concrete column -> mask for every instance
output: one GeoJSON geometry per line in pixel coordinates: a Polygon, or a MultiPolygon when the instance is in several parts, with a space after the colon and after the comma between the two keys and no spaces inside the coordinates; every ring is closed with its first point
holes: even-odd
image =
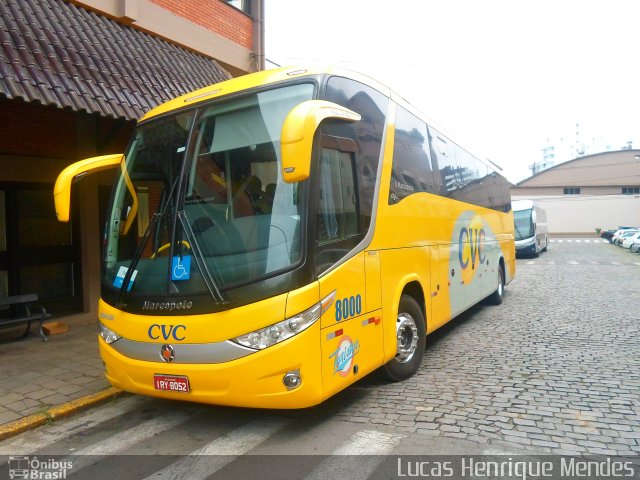
{"type": "MultiPolygon", "coordinates": [[[[97,175],[87,175],[73,186],[78,189],[78,217],[80,233],[81,251],[81,261],[83,292],[83,312],[97,316],[97,307],[100,296],[100,230],[98,210],[98,180],[97,175]]],[[[77,151],[78,157],[74,161],[79,160],[97,155],[97,116],[79,113],[77,117],[77,151]]]]}
{"type": "Polygon", "coordinates": [[[97,315],[97,306],[100,295],[100,228],[98,220],[98,186],[97,177],[89,175],[77,183],[79,194],[79,214],[81,245],[81,257],[83,292],[83,311],[97,315]]]}

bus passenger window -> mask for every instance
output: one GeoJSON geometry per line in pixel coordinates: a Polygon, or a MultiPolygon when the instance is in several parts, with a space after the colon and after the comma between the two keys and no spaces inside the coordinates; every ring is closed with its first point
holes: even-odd
{"type": "Polygon", "coordinates": [[[396,117],[396,124],[391,184],[390,185],[389,204],[394,204],[412,194],[420,192],[439,193],[439,186],[432,172],[427,127],[425,123],[403,108],[398,106],[396,117]]]}
{"type": "Polygon", "coordinates": [[[358,217],[356,205],[355,183],[352,162],[349,154],[335,150],[324,149],[321,161],[320,188],[318,215],[318,243],[344,239],[358,232],[358,217]]]}
{"type": "Polygon", "coordinates": [[[358,198],[358,188],[356,180],[354,160],[352,154],[333,149],[323,148],[320,166],[320,175],[317,218],[317,235],[316,272],[320,273],[329,268],[347,254],[359,241],[362,237],[358,198]]]}
{"type": "Polygon", "coordinates": [[[325,99],[346,107],[360,114],[362,120],[352,123],[327,121],[323,128],[324,132],[332,136],[353,140],[353,149],[346,150],[339,147],[340,151],[355,152],[355,173],[357,177],[359,216],[360,227],[365,230],[369,228],[371,220],[378,167],[382,143],[382,138],[386,117],[388,98],[373,88],[350,79],[335,76],[329,79],[325,99]]]}

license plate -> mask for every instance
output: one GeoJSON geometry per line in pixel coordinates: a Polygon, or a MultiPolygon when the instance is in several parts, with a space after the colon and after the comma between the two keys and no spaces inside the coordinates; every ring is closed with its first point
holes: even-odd
{"type": "Polygon", "coordinates": [[[156,390],[183,392],[188,393],[190,390],[188,377],[184,376],[168,375],[154,374],[154,386],[156,390]]]}

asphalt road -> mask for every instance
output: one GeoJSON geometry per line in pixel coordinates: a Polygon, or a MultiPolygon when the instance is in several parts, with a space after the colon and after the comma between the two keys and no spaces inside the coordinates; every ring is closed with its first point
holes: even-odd
{"type": "Polygon", "coordinates": [[[637,297],[640,257],[605,242],[556,240],[539,258],[518,260],[517,278],[509,285],[503,306],[477,306],[429,337],[424,361],[418,374],[403,383],[387,384],[371,375],[318,407],[299,411],[270,411],[206,406],[130,396],[61,421],[57,421],[0,443],[0,462],[17,455],[72,462],[66,478],[232,478],[396,478],[399,474],[398,455],[599,454],[639,457],[640,451],[640,322],[637,297]]]}

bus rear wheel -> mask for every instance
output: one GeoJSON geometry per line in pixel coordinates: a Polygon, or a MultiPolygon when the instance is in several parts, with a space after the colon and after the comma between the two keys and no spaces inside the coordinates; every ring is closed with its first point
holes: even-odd
{"type": "Polygon", "coordinates": [[[408,295],[401,295],[396,323],[397,348],[395,357],[381,368],[381,372],[385,379],[396,382],[409,378],[416,373],[420,366],[424,355],[426,339],[425,319],[421,308],[416,300],[408,295]]]}
{"type": "Polygon", "coordinates": [[[502,304],[504,295],[504,287],[505,283],[504,276],[504,269],[501,263],[498,269],[499,274],[498,277],[498,284],[497,288],[487,299],[487,303],[494,305],[498,305],[502,304]]]}

